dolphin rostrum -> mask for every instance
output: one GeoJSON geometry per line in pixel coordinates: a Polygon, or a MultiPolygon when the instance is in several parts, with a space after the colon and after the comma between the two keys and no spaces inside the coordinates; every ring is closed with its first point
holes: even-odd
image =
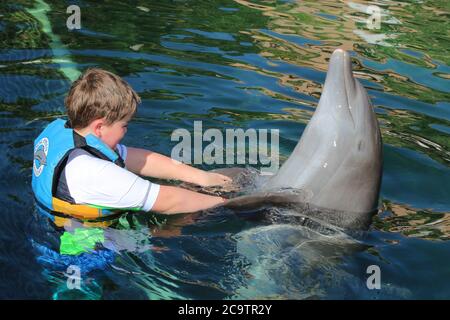
{"type": "Polygon", "coordinates": [[[373,214],[377,211],[382,172],[382,144],[379,126],[366,90],[353,76],[351,60],[348,52],[337,48],[331,57],[324,87],[319,103],[300,140],[288,159],[274,176],[260,186],[255,194],[233,198],[224,205],[234,209],[267,203],[278,205],[289,203],[302,208],[302,212],[338,226],[353,229],[367,228],[370,224],[373,214]]]}

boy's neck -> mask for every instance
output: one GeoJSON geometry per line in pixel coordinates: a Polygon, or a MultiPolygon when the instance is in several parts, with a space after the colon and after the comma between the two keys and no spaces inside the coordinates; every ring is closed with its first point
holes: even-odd
{"type": "Polygon", "coordinates": [[[89,127],[85,128],[79,128],[73,129],[75,132],[84,137],[85,137],[90,134],[92,133],[89,127]]]}

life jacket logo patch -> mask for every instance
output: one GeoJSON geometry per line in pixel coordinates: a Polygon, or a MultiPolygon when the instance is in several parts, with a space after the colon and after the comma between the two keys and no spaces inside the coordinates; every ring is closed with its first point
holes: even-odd
{"type": "Polygon", "coordinates": [[[36,144],[34,152],[33,169],[34,174],[37,178],[41,174],[46,164],[49,142],[48,138],[43,138],[36,144]]]}

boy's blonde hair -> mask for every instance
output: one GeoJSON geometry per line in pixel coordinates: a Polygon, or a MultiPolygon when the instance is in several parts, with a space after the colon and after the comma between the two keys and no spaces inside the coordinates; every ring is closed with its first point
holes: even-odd
{"type": "Polygon", "coordinates": [[[106,118],[107,125],[122,120],[128,116],[132,116],[136,112],[137,106],[141,101],[140,98],[132,88],[123,80],[118,76],[110,72],[96,68],[90,68],[73,83],[65,100],[65,104],[70,122],[73,128],[85,128],[94,120],[102,118],[106,118]]]}

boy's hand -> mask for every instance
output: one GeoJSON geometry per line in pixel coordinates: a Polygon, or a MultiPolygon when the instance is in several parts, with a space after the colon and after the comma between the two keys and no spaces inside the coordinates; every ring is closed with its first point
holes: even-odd
{"type": "Polygon", "coordinates": [[[203,187],[218,186],[226,186],[232,183],[232,179],[230,177],[217,173],[212,172],[204,171],[204,175],[199,183],[199,185],[203,187]]]}

